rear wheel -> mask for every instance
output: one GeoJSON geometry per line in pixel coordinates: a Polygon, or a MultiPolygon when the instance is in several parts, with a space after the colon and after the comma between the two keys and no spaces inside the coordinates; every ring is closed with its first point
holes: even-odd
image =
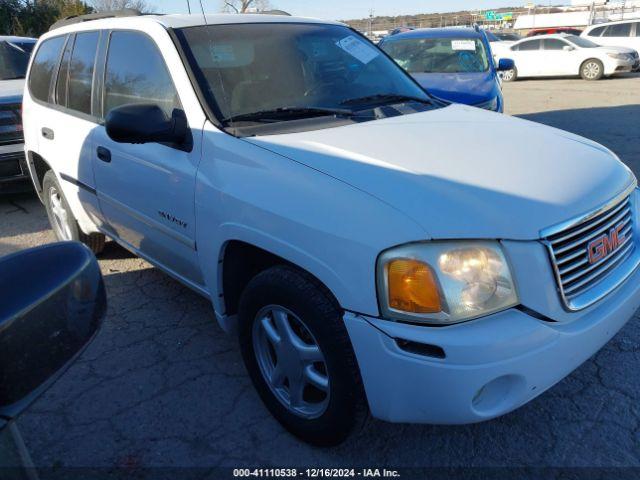
{"type": "Polygon", "coordinates": [[[89,247],[94,254],[99,254],[103,250],[105,243],[105,236],[99,233],[85,234],[80,228],[71,210],[54,173],[50,170],[44,175],[43,182],[43,187],[44,203],[51,226],[57,239],[61,241],[79,241],[89,247]]]}
{"type": "Polygon", "coordinates": [[[517,80],[517,69],[514,65],[514,68],[510,70],[503,71],[502,74],[502,80],[505,82],[512,82],[516,80],[517,80]]]}
{"type": "Polygon", "coordinates": [[[589,59],[584,62],[581,67],[580,72],[581,77],[585,80],[590,81],[598,80],[602,78],[604,74],[604,67],[601,61],[594,59],[589,59]]]}
{"type": "Polygon", "coordinates": [[[317,280],[304,272],[287,266],[276,266],[258,274],[249,284],[241,296],[239,313],[240,325],[239,337],[244,362],[256,389],[265,405],[279,422],[288,430],[305,441],[317,445],[335,445],[343,441],[357,424],[361,424],[367,416],[365,397],[354,353],[342,317],[342,312],[336,302],[317,280]]]}

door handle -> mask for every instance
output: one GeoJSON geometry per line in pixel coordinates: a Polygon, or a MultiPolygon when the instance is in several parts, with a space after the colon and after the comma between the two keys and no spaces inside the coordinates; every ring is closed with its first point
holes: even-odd
{"type": "Polygon", "coordinates": [[[111,151],[106,148],[101,146],[97,148],[97,158],[104,162],[109,163],[111,162],[111,151]]]}
{"type": "Polygon", "coordinates": [[[54,132],[52,129],[45,127],[44,126],[41,130],[42,134],[43,137],[49,140],[53,140],[54,138],[54,132]]]}

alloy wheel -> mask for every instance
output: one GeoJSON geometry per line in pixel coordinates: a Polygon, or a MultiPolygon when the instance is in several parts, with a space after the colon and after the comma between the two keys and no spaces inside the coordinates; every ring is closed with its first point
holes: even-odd
{"type": "Polygon", "coordinates": [[[270,305],[260,310],[256,316],[253,326],[253,345],[256,358],[261,372],[272,393],[290,412],[307,419],[318,418],[327,410],[330,394],[330,380],[324,355],[313,335],[301,319],[291,311],[279,305],[270,305]]]}
{"type": "Polygon", "coordinates": [[[515,74],[515,72],[512,68],[512,70],[507,70],[503,72],[503,77],[502,75],[503,81],[504,81],[508,82],[512,80],[515,74]]]}
{"type": "Polygon", "coordinates": [[[594,79],[598,77],[600,73],[600,67],[598,63],[594,62],[588,62],[583,68],[583,72],[585,77],[589,79],[594,79]]]}
{"type": "Polygon", "coordinates": [[[49,198],[54,230],[58,238],[62,240],[72,240],[72,235],[69,223],[69,215],[63,203],[61,195],[57,189],[58,188],[52,186],[49,190],[49,198]]]}

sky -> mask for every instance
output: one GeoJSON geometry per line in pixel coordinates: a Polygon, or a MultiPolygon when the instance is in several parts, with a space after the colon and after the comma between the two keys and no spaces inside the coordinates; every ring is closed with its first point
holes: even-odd
{"type": "MultiPolygon", "coordinates": [[[[376,15],[386,15],[393,16],[407,14],[445,12],[476,9],[487,10],[494,8],[513,6],[524,6],[527,1],[523,0],[271,0],[272,7],[288,11],[293,15],[314,17],[324,19],[354,19],[367,17],[372,8],[376,15]]],[[[187,0],[146,0],[159,13],[187,13],[187,0]]],[[[222,0],[202,0],[206,13],[214,13],[220,11],[222,0]]],[[[545,5],[568,3],[561,0],[538,0],[534,3],[545,5]]],[[[199,0],[190,0],[192,11],[200,8],[199,0]]]]}

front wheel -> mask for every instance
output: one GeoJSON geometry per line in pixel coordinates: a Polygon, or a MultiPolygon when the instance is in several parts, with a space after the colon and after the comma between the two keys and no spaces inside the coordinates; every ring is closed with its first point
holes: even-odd
{"type": "Polygon", "coordinates": [[[585,80],[590,81],[598,80],[602,78],[604,74],[604,67],[601,61],[594,59],[589,59],[584,62],[581,67],[580,73],[581,77],[585,80]]]}
{"type": "Polygon", "coordinates": [[[341,443],[357,424],[361,424],[368,415],[363,387],[352,346],[342,318],[342,312],[336,302],[317,280],[304,272],[287,266],[275,266],[259,274],[249,284],[241,296],[239,312],[240,327],[239,338],[244,362],[253,383],[266,407],[285,428],[303,440],[314,445],[329,446],[341,443]]]}
{"type": "Polygon", "coordinates": [[[78,241],[88,246],[94,254],[99,254],[104,249],[105,241],[105,236],[99,233],[85,234],[80,228],[71,210],[55,175],[53,171],[49,170],[45,175],[43,179],[43,188],[44,202],[49,221],[56,237],[60,241],[78,241]]]}
{"type": "Polygon", "coordinates": [[[512,82],[516,80],[518,76],[516,67],[514,65],[514,68],[510,70],[506,70],[502,72],[502,80],[505,82],[512,82]]]}

